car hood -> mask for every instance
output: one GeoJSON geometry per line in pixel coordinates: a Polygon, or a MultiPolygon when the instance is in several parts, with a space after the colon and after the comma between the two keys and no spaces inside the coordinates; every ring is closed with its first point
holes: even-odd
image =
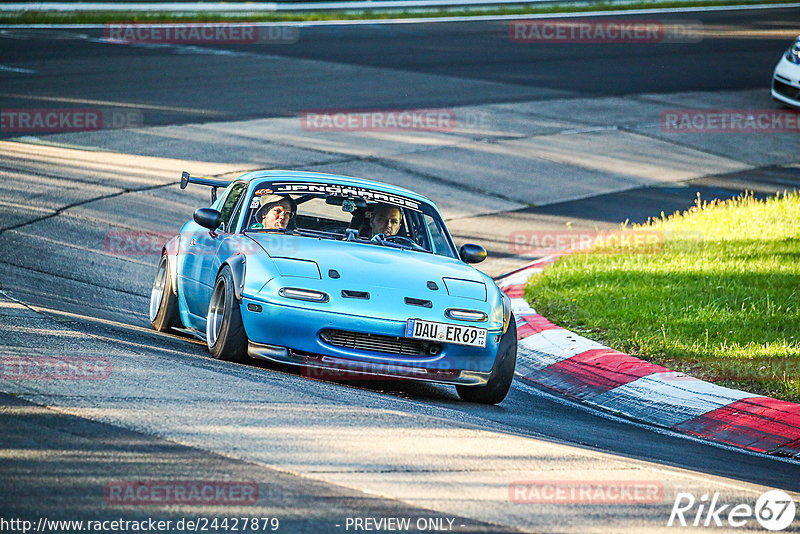
{"type": "Polygon", "coordinates": [[[329,271],[334,270],[339,274],[338,285],[346,286],[350,289],[368,291],[370,287],[379,287],[417,291],[433,296],[433,292],[428,286],[428,282],[434,282],[441,291],[454,296],[487,301],[487,276],[459,260],[422,252],[400,249],[363,242],[349,242],[288,235],[261,233],[253,233],[247,235],[254,240],[276,261],[281,276],[309,278],[315,270],[309,269],[310,261],[315,263],[323,280],[332,278],[329,271]]]}

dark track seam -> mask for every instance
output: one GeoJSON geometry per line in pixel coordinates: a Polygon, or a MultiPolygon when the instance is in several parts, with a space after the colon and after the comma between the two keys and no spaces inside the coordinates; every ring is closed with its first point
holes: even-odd
{"type": "MultiPolygon", "coordinates": [[[[6,165],[0,165],[0,170],[22,174],[26,174],[59,181],[69,180],[71,182],[75,182],[91,186],[107,187],[114,188],[114,186],[107,185],[98,181],[92,181],[76,177],[53,174],[46,172],[40,172],[35,169],[27,169],[19,167],[15,167],[6,165]]],[[[5,156],[4,161],[8,163],[8,159],[19,159],[21,162],[30,161],[22,158],[16,158],[13,156],[5,156]]]]}
{"type": "MultiPolygon", "coordinates": [[[[140,294],[94,283],[65,276],[51,272],[33,268],[28,266],[14,264],[7,261],[0,260],[0,264],[7,265],[11,267],[49,276],[83,284],[94,287],[113,291],[129,295],[143,298],[147,298],[147,294],[140,294]]],[[[2,286],[0,286],[0,290],[4,289],[2,286]]],[[[7,286],[5,289],[10,289],[7,286]]]]}
{"type": "MultiPolygon", "coordinates": [[[[7,231],[14,230],[28,225],[55,217],[69,209],[98,201],[116,197],[128,193],[146,191],[162,188],[174,185],[176,182],[145,187],[137,189],[135,188],[126,188],[118,192],[108,194],[72,203],[56,209],[53,213],[25,222],[0,229],[0,235],[7,231]]],[[[65,180],[62,176],[61,180],[65,180]]]]}

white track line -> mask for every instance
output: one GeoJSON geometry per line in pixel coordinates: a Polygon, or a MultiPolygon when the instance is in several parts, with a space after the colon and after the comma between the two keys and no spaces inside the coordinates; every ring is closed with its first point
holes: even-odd
{"type": "Polygon", "coordinates": [[[4,65],[0,65],[0,71],[7,72],[21,73],[28,74],[35,74],[36,71],[28,69],[8,66],[4,65]]]}

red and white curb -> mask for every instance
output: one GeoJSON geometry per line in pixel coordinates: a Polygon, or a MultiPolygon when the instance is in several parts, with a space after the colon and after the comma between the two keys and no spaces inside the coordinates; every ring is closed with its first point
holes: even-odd
{"type": "Polygon", "coordinates": [[[497,281],[498,285],[511,299],[518,330],[518,352],[517,371],[523,379],[541,388],[601,409],[679,432],[736,446],[753,451],[800,458],[800,405],[724,387],[688,376],[614,350],[555,325],[532,309],[522,296],[529,278],[554,262],[557,255],[535,262],[524,268],[501,277],[497,281]]]}

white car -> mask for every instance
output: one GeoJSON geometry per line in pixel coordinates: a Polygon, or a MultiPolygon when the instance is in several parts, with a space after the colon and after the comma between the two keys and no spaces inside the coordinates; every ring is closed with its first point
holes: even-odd
{"type": "Polygon", "coordinates": [[[800,35],[794,43],[782,56],[775,68],[772,83],[772,96],[774,100],[789,106],[800,108],[800,35]]]}

